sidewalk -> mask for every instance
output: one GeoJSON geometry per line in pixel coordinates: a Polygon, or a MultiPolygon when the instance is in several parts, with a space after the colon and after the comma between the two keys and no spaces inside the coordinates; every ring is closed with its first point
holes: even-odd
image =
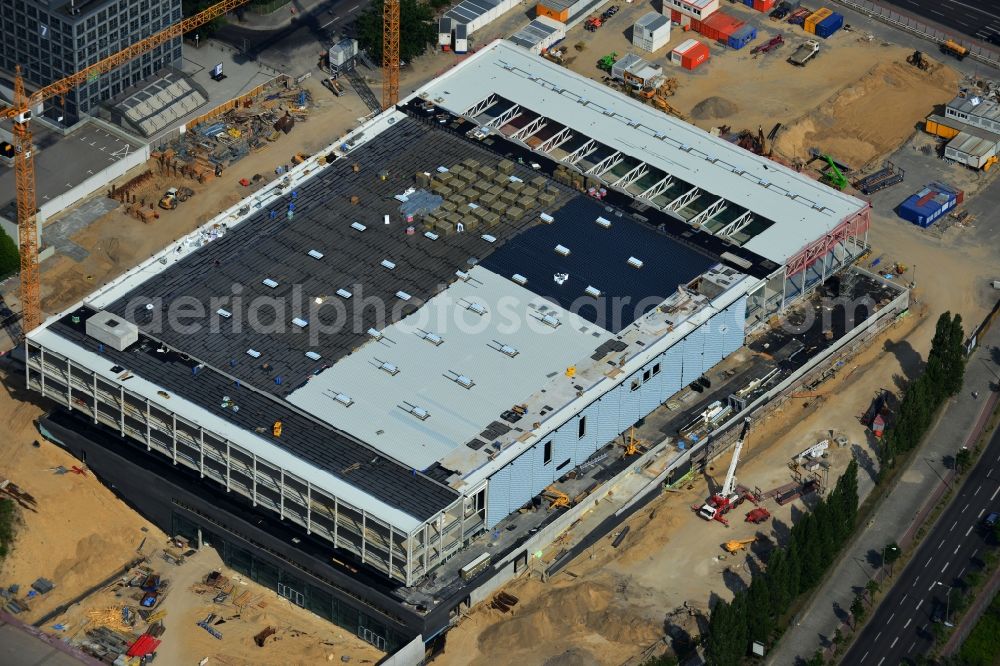
{"type": "Polygon", "coordinates": [[[896,542],[905,547],[912,538],[917,526],[939,497],[951,472],[942,461],[955,455],[960,446],[974,440],[986,422],[985,415],[997,398],[989,392],[991,383],[997,380],[997,368],[991,357],[990,347],[1000,344],[1000,325],[989,331],[968,363],[963,390],[951,402],[888,496],[883,501],[873,518],[850,545],[814,596],[814,602],[797,617],[768,657],[767,663],[785,666],[796,663],[797,658],[808,659],[817,649],[829,647],[836,629],[844,624],[856,590],[863,587],[877,572],[868,561],[870,553],[878,554],[887,543],[896,542]],[[979,400],[972,397],[972,391],[979,391],[979,400]]]}
{"type": "Polygon", "coordinates": [[[243,10],[241,20],[234,24],[242,28],[250,30],[271,31],[286,27],[293,22],[311,14],[320,14],[335,6],[337,0],[288,0],[287,3],[266,14],[258,14],[250,9],[243,10]]]}

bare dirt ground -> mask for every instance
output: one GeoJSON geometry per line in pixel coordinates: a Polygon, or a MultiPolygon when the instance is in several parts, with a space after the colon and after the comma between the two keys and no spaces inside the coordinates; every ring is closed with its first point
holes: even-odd
{"type": "Polygon", "coordinates": [[[111,575],[137,557],[137,549],[145,537],[149,543],[166,537],[112,494],[93,474],[55,473],[56,468],[86,467],[58,446],[47,442],[39,435],[34,423],[44,410],[34,403],[22,401],[23,376],[4,376],[0,394],[0,421],[7,425],[0,441],[0,480],[9,479],[37,499],[37,511],[22,510],[13,552],[0,562],[0,585],[20,584],[22,595],[38,577],[46,577],[56,585],[54,590],[32,602],[30,611],[21,618],[32,622],[111,575]],[[37,440],[41,447],[32,446],[37,440]]]}

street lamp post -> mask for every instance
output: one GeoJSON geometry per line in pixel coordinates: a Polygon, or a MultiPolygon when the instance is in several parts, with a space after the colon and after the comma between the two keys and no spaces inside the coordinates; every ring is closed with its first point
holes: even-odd
{"type": "Polygon", "coordinates": [[[947,585],[937,580],[936,585],[947,587],[948,591],[946,599],[946,612],[945,619],[944,623],[946,627],[950,627],[954,626],[949,622],[950,612],[950,597],[954,586],[947,585]]]}

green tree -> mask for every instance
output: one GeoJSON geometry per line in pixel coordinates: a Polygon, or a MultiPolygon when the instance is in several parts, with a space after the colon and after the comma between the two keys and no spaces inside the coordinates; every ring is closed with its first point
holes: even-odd
{"type": "MultiPolygon", "coordinates": [[[[408,62],[425,52],[429,44],[434,43],[437,37],[437,30],[434,24],[433,12],[430,6],[416,0],[400,0],[400,60],[408,62]]],[[[360,15],[357,22],[359,46],[367,51],[376,62],[381,62],[383,33],[383,0],[374,0],[367,10],[360,15]]]]}
{"type": "Polygon", "coordinates": [[[894,542],[885,545],[882,552],[883,554],[883,565],[888,565],[890,566],[900,558],[902,554],[901,548],[894,542]]]}
{"type": "Polygon", "coordinates": [[[955,467],[960,473],[964,473],[972,463],[972,453],[968,448],[963,446],[957,453],[955,457],[955,467]]]}
{"type": "Polygon", "coordinates": [[[757,640],[765,643],[769,638],[774,628],[774,620],[767,580],[764,576],[755,576],[752,581],[746,595],[748,610],[747,620],[749,640],[757,640]]]}
{"type": "Polygon", "coordinates": [[[12,238],[2,231],[0,231],[0,279],[4,278],[15,273],[19,270],[20,262],[19,254],[17,245],[12,238]]]}
{"type": "MultiPolygon", "coordinates": [[[[182,11],[185,18],[193,16],[210,7],[216,4],[220,0],[182,0],[182,11]]],[[[211,20],[204,24],[192,32],[199,34],[203,40],[214,34],[214,33],[225,24],[225,20],[224,15],[211,20]]]]}
{"type": "Polygon", "coordinates": [[[821,650],[817,649],[816,651],[810,659],[804,662],[805,666],[822,666],[826,663],[821,650]]]}
{"type": "Polygon", "coordinates": [[[861,622],[863,622],[866,614],[866,608],[862,596],[859,594],[854,597],[850,607],[850,612],[854,621],[854,629],[857,629],[861,622]]]}

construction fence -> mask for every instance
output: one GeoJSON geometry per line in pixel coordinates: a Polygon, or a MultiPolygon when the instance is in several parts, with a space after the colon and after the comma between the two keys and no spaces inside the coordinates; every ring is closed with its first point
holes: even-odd
{"type": "Polygon", "coordinates": [[[869,0],[836,0],[837,3],[855,10],[870,17],[893,26],[920,37],[928,38],[938,44],[950,39],[969,49],[969,57],[988,65],[1000,69],[1000,53],[985,46],[979,42],[968,38],[962,37],[924,22],[893,7],[888,7],[869,0]]]}

